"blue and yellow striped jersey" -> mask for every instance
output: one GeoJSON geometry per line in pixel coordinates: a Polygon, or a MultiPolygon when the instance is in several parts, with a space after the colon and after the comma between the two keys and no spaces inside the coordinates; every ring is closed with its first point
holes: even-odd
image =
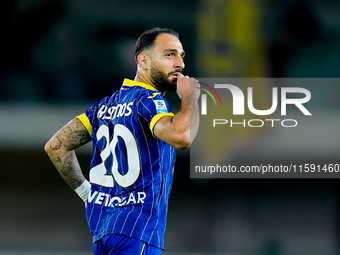
{"type": "Polygon", "coordinates": [[[92,106],[83,114],[78,117],[92,135],[93,149],[90,173],[91,191],[88,198],[86,214],[90,229],[94,237],[94,242],[101,239],[104,235],[113,233],[121,234],[138,239],[157,247],[164,249],[164,242],[168,202],[173,180],[173,173],[175,158],[175,148],[157,138],[153,134],[153,128],[159,119],[166,115],[173,116],[170,106],[161,93],[153,87],[143,83],[125,79],[121,89],[115,92],[111,97],[107,97],[92,106]]]}

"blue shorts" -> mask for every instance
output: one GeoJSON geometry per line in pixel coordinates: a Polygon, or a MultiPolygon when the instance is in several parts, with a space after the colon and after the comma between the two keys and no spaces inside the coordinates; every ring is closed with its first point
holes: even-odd
{"type": "Polygon", "coordinates": [[[94,243],[93,246],[94,255],[162,255],[162,249],[147,244],[140,240],[122,235],[117,234],[105,235],[101,240],[94,243]]]}

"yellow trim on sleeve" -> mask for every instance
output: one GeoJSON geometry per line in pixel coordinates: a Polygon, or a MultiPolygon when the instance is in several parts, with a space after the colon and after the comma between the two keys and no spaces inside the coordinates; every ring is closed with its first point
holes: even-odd
{"type": "Polygon", "coordinates": [[[152,134],[155,138],[155,136],[153,132],[154,127],[157,122],[163,117],[165,116],[169,116],[173,117],[174,115],[174,113],[158,113],[160,114],[156,114],[152,119],[150,123],[150,129],[152,133],[152,134]]]}
{"type": "Polygon", "coordinates": [[[92,130],[93,128],[91,123],[90,122],[90,121],[85,113],[82,114],[76,117],[82,122],[83,126],[84,125],[91,136],[92,138],[92,130]]]}

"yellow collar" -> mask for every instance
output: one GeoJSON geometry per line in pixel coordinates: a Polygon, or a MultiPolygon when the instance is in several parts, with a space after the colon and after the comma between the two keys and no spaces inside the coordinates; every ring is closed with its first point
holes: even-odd
{"type": "Polygon", "coordinates": [[[139,86],[149,90],[158,91],[157,89],[150,85],[145,83],[132,80],[128,79],[125,78],[123,82],[123,85],[126,86],[139,86]]]}

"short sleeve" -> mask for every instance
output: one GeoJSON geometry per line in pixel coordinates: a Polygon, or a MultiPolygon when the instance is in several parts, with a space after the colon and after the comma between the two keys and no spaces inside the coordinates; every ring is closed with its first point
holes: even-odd
{"type": "Polygon", "coordinates": [[[170,105],[161,93],[149,93],[142,99],[141,104],[140,111],[146,121],[147,121],[152,134],[154,137],[153,130],[155,125],[162,117],[167,116],[174,116],[174,113],[172,113],[170,105]]]}
{"type": "Polygon", "coordinates": [[[104,98],[100,101],[94,104],[82,114],[77,116],[77,117],[82,123],[86,128],[91,136],[92,138],[93,133],[93,129],[95,126],[96,119],[97,115],[101,113],[101,111],[103,111],[105,107],[105,104],[103,107],[103,104],[107,101],[108,97],[107,97],[105,98],[104,98]]]}

